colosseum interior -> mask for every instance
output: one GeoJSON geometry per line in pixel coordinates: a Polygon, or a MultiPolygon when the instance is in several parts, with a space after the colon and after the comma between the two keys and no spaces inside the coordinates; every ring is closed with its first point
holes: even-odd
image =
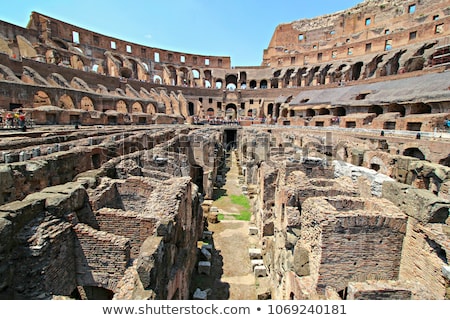
{"type": "Polygon", "coordinates": [[[26,28],[0,21],[0,103],[2,122],[0,133],[0,300],[98,299],[243,299],[380,300],[385,299],[446,300],[450,299],[450,76],[450,2],[446,0],[367,0],[343,11],[277,25],[259,66],[231,67],[231,57],[174,52],[113,38],[32,11],[26,28]],[[249,215],[243,219],[232,210],[233,195],[246,201],[249,215]],[[6,119],[8,113],[25,113],[25,123],[6,119]]]}

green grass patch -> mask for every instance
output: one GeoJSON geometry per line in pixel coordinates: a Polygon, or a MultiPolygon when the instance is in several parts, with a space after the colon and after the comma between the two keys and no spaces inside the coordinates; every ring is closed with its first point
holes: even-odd
{"type": "Polygon", "coordinates": [[[219,221],[224,220],[224,214],[219,213],[217,217],[219,221]]]}
{"type": "Polygon", "coordinates": [[[251,217],[251,212],[247,210],[242,211],[239,215],[234,215],[235,219],[237,220],[246,221],[250,221],[251,217]]]}
{"type": "Polygon", "coordinates": [[[249,208],[250,210],[250,204],[248,198],[244,195],[230,195],[231,201],[234,204],[239,205],[243,207],[248,210],[249,208]]]}

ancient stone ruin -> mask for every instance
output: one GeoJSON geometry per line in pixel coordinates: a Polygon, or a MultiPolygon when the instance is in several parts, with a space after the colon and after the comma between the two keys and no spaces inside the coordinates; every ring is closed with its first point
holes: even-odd
{"type": "Polygon", "coordinates": [[[231,58],[182,53],[144,46],[101,35],[33,11],[26,29],[0,20],[0,191],[0,299],[205,299],[226,296],[219,287],[197,287],[196,277],[215,277],[218,254],[210,226],[221,224],[221,212],[213,204],[228,179],[228,158],[235,157],[239,186],[251,206],[251,220],[244,222],[253,245],[243,248],[255,282],[255,299],[411,299],[442,300],[450,298],[450,165],[448,121],[450,117],[449,30],[450,12],[447,1],[403,1],[367,0],[348,10],[277,26],[259,67],[231,67],[231,58]],[[6,113],[26,112],[26,125],[6,121],[6,113]]]}

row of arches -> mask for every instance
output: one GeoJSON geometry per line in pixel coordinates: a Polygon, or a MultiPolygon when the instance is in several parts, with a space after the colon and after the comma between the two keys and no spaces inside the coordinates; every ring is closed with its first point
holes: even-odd
{"type": "MultiPolygon", "coordinates": [[[[400,116],[403,117],[407,115],[420,114],[429,114],[433,113],[433,108],[431,105],[424,103],[416,103],[409,105],[391,104],[387,106],[374,105],[367,108],[367,113],[373,113],[379,115],[386,113],[399,113],[400,116]]],[[[308,117],[312,117],[320,115],[346,116],[348,113],[346,107],[323,107],[318,109],[311,108],[307,108],[304,112],[304,116],[308,117]]],[[[294,110],[290,110],[289,116],[294,116],[295,114],[294,110]]],[[[280,116],[288,116],[287,110],[280,116]]]]}
{"type": "Polygon", "coordinates": [[[137,113],[154,114],[158,111],[153,103],[144,104],[143,102],[135,101],[128,101],[120,99],[116,101],[111,101],[110,104],[102,104],[87,96],[83,96],[78,102],[76,97],[72,97],[68,94],[64,94],[58,98],[57,97],[51,98],[47,92],[40,90],[35,93],[32,107],[35,108],[43,106],[56,106],[64,110],[71,110],[78,109],[84,111],[98,111],[102,112],[112,109],[120,113],[137,113]]]}

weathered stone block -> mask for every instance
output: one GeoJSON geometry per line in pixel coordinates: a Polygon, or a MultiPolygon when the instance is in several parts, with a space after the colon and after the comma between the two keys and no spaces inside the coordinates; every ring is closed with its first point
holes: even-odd
{"type": "Polygon", "coordinates": [[[258,228],[255,226],[249,226],[249,235],[257,235],[258,233],[258,228]]]}
{"type": "Polygon", "coordinates": [[[205,248],[203,248],[202,247],[201,252],[205,258],[209,261],[211,260],[211,256],[212,256],[210,252],[211,251],[209,251],[205,248]]]}
{"type": "Polygon", "coordinates": [[[198,273],[201,274],[209,275],[210,274],[211,266],[211,262],[207,261],[201,261],[199,262],[198,263],[198,273]]]}
{"type": "Polygon", "coordinates": [[[258,266],[264,265],[263,259],[255,259],[251,260],[251,262],[252,269],[253,271],[255,267],[258,266]]]}
{"type": "Polygon", "coordinates": [[[293,267],[295,272],[298,276],[306,276],[310,275],[309,253],[309,251],[301,246],[300,245],[296,245],[294,249],[294,263],[293,267]]]}
{"type": "Polygon", "coordinates": [[[254,267],[254,273],[256,277],[266,277],[267,275],[267,268],[263,265],[259,265],[254,267]]]}
{"type": "Polygon", "coordinates": [[[262,250],[258,248],[251,248],[250,247],[249,252],[250,259],[262,259],[262,250]]]}

